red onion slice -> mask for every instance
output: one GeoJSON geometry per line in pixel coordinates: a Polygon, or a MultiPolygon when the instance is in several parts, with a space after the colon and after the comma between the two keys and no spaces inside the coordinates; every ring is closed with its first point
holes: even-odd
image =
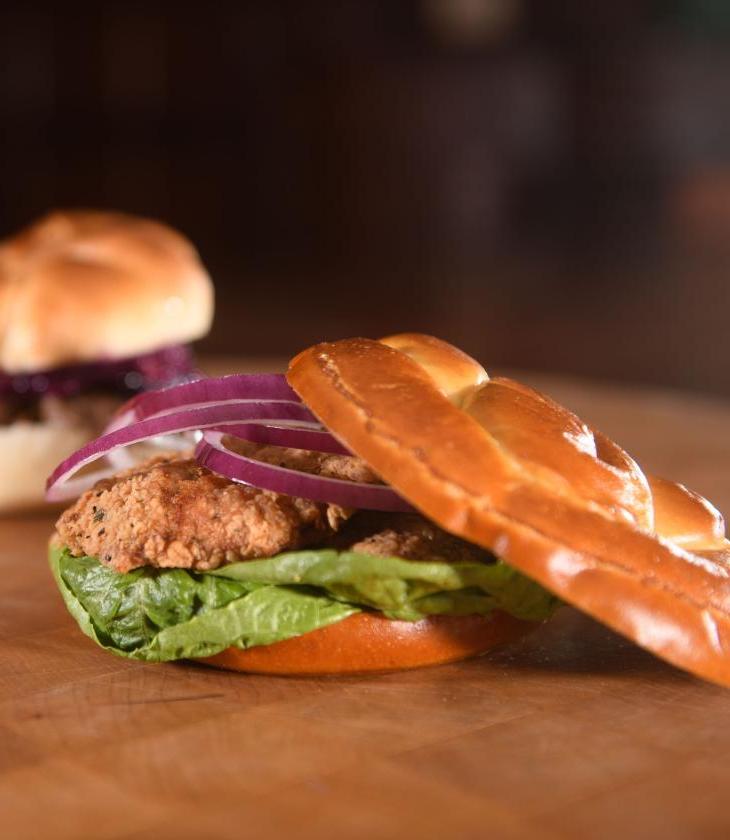
{"type": "Polygon", "coordinates": [[[206,431],[196,449],[196,458],[200,464],[217,473],[236,482],[288,495],[306,498],[314,501],[339,505],[350,508],[398,512],[412,512],[414,508],[388,486],[347,481],[319,476],[261,462],[233,452],[225,447],[222,441],[225,432],[215,431],[206,431]]]}
{"type": "Polygon", "coordinates": [[[389,487],[322,477],[264,463],[228,450],[222,442],[225,434],[258,443],[345,455],[352,454],[326,430],[303,404],[282,375],[234,375],[195,381],[165,390],[141,394],[126,404],[101,437],[83,447],[58,466],[47,482],[47,497],[51,502],[70,499],[85,491],[101,478],[111,475],[127,460],[123,453],[127,447],[166,435],[176,435],[192,431],[204,431],[196,450],[196,456],[201,464],[231,480],[285,494],[348,507],[388,511],[413,511],[412,507],[389,487]],[[78,472],[104,458],[112,462],[112,466],[78,476],[78,472]]]}
{"type": "Polygon", "coordinates": [[[201,379],[166,389],[139,394],[123,405],[107,427],[106,432],[180,408],[189,408],[211,404],[245,403],[249,401],[280,401],[301,403],[300,398],[287,383],[283,374],[235,374],[227,376],[201,379]]]}
{"type": "Polygon", "coordinates": [[[245,404],[222,404],[186,409],[141,421],[113,430],[90,442],[61,463],[48,479],[46,496],[49,501],[60,501],[73,498],[90,487],[98,480],[111,474],[114,470],[106,469],[71,480],[80,470],[106,456],[109,452],[161,435],[176,434],[182,432],[231,426],[240,426],[244,420],[293,422],[317,429],[320,425],[306,407],[300,403],[259,401],[245,404]]]}

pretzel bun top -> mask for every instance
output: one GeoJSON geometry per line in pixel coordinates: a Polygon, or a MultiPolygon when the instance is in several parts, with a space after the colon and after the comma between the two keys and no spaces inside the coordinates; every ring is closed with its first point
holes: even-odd
{"type": "Polygon", "coordinates": [[[730,685],[730,552],[722,516],[708,501],[680,485],[646,474],[624,450],[561,406],[525,385],[503,378],[490,379],[480,364],[449,344],[428,336],[406,334],[375,341],[359,338],[315,345],[290,362],[288,381],[316,415],[341,440],[419,510],[449,532],[486,547],[564,599],[672,663],[715,682],[730,685]]]}
{"type": "Polygon", "coordinates": [[[205,334],[210,326],[213,308],[212,283],[191,242],[164,224],[119,213],[86,211],[54,212],[0,244],[0,369],[8,373],[26,373],[70,364],[139,355],[172,344],[188,342],[205,334]]]}

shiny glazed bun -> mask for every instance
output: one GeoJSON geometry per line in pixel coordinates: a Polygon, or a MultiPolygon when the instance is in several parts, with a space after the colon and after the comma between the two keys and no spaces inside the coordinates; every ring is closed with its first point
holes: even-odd
{"type": "Polygon", "coordinates": [[[414,622],[393,620],[369,613],[358,613],[328,626],[288,640],[244,650],[232,647],[201,661],[217,667],[254,673],[304,676],[309,675],[355,674],[408,669],[456,661],[482,653],[497,646],[515,640],[536,626],[535,622],[519,620],[499,610],[488,615],[454,616],[434,616],[414,622]]]}
{"type": "Polygon", "coordinates": [[[308,406],[336,436],[424,514],[446,530],[490,550],[568,602],[580,608],[668,661],[711,680],[730,686],[730,553],[721,514],[702,497],[677,484],[645,475],[637,463],[614,442],[589,427],[569,411],[530,388],[505,378],[489,379],[482,366],[449,344],[427,336],[405,334],[378,341],[355,339],[320,344],[301,353],[291,363],[287,379],[308,406]]]}
{"type": "Polygon", "coordinates": [[[0,244],[0,369],[9,374],[31,372],[78,363],[134,356],[172,344],[186,343],[207,333],[212,319],[213,295],[211,281],[190,241],[164,224],[119,213],[88,211],[55,212],[0,244]]]}

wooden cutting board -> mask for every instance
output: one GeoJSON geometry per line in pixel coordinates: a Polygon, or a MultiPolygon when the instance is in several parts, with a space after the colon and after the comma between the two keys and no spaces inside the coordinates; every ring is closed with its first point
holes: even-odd
{"type": "MultiPolygon", "coordinates": [[[[617,838],[730,838],[730,691],[700,682],[664,664],[569,608],[527,639],[492,656],[452,666],[367,678],[288,679],[226,674],[190,664],[142,665],[114,658],[83,637],[63,607],[46,567],[45,542],[53,524],[51,515],[0,520],[0,834],[6,838],[279,838],[364,837],[617,838]]],[[[730,510],[730,404],[684,395],[539,379],[532,380],[620,441],[652,471],[683,480],[730,510]]]]}

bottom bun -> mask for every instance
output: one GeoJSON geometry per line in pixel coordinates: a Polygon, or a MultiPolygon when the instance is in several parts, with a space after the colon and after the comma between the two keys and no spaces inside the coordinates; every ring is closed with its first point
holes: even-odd
{"type": "Polygon", "coordinates": [[[244,650],[232,646],[214,656],[197,660],[216,667],[252,673],[287,675],[312,675],[356,674],[408,669],[457,661],[483,653],[497,646],[517,639],[537,626],[536,622],[521,620],[499,610],[484,616],[432,616],[416,622],[393,620],[369,613],[359,613],[329,626],[271,645],[254,647],[244,650]]]}
{"type": "Polygon", "coordinates": [[[0,504],[0,514],[45,508],[44,497],[46,478],[62,459],[79,448],[93,436],[93,431],[85,428],[74,428],[56,424],[19,421],[0,427],[0,504]]]}

